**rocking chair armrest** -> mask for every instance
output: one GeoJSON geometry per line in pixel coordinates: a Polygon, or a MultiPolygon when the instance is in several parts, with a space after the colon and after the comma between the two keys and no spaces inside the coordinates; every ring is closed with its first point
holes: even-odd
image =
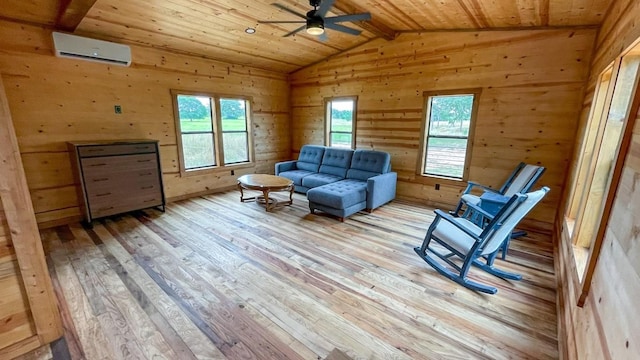
{"type": "Polygon", "coordinates": [[[468,183],[467,187],[463,193],[463,194],[467,194],[471,192],[471,191],[474,187],[478,187],[485,191],[493,192],[494,193],[499,194],[501,193],[497,190],[481,184],[472,181],[468,181],[468,183]]]}
{"type": "Polygon", "coordinates": [[[495,214],[492,214],[481,208],[480,206],[472,204],[473,203],[467,203],[468,208],[474,211],[475,212],[479,213],[483,216],[487,218],[488,218],[489,221],[493,220],[495,214]]]}
{"type": "Polygon", "coordinates": [[[459,223],[456,219],[460,219],[459,217],[455,217],[439,209],[436,209],[435,212],[437,216],[436,219],[439,217],[447,221],[464,232],[471,237],[476,241],[480,241],[480,237],[476,234],[463,225],[459,223]]]}

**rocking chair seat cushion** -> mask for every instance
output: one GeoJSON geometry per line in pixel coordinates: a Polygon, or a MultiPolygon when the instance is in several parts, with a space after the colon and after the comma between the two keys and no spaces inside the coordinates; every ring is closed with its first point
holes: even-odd
{"type": "MultiPolygon", "coordinates": [[[[436,228],[433,232],[433,235],[449,245],[457,251],[466,255],[475,243],[475,241],[466,233],[448,221],[439,221],[436,228]]],[[[464,218],[454,218],[454,221],[466,228],[476,235],[480,235],[483,230],[470,221],[464,218]]]]}

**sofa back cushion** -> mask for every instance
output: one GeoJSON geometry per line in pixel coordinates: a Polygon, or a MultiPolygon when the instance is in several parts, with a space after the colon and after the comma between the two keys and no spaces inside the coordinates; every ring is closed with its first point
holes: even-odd
{"type": "Polygon", "coordinates": [[[347,173],[347,178],[366,181],[368,178],[389,172],[391,167],[390,162],[390,155],[386,152],[371,150],[355,150],[352,158],[351,165],[347,173]]]}
{"type": "Polygon", "coordinates": [[[353,152],[353,150],[347,149],[330,148],[326,148],[323,156],[321,165],[318,172],[322,173],[334,175],[344,178],[351,163],[353,152]]]}
{"type": "Polygon", "coordinates": [[[312,145],[305,145],[301,148],[297,163],[297,169],[301,170],[305,170],[314,172],[318,172],[319,167],[324,154],[325,148],[324,146],[312,145]]]}

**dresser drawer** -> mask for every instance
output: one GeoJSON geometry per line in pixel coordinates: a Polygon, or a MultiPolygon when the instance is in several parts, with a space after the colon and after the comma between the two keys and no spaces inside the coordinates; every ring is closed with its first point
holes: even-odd
{"type": "Polygon", "coordinates": [[[135,201],[131,201],[116,203],[104,204],[106,203],[94,204],[92,202],[90,212],[92,218],[98,218],[146,208],[157,206],[162,206],[165,204],[159,195],[140,199],[135,201]]]}
{"type": "Polygon", "coordinates": [[[143,154],[139,155],[132,155],[114,156],[87,158],[81,159],[81,163],[85,179],[90,178],[95,176],[100,177],[107,175],[126,172],[157,169],[158,167],[157,158],[156,154],[143,154]]]}
{"type": "Polygon", "coordinates": [[[117,155],[131,154],[152,153],[156,152],[156,143],[141,143],[139,144],[125,144],[103,145],[90,145],[82,146],[78,148],[79,155],[81,158],[88,157],[117,155]]]}
{"type": "Polygon", "coordinates": [[[146,170],[140,170],[130,171],[125,173],[95,174],[85,175],[85,183],[86,191],[88,196],[94,195],[98,192],[108,191],[117,189],[122,190],[132,189],[132,191],[151,186],[160,187],[159,170],[157,169],[150,169],[146,170]]]}
{"type": "Polygon", "coordinates": [[[103,214],[115,209],[121,209],[120,212],[133,210],[156,206],[163,205],[162,192],[157,186],[141,189],[134,189],[107,191],[101,193],[97,193],[87,198],[90,206],[92,217],[98,217],[98,214],[103,214]],[[125,208],[128,210],[121,210],[125,208]]]}

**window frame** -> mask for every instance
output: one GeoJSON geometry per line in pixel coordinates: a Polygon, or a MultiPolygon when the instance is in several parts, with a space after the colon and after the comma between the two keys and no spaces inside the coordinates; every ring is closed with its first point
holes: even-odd
{"type": "Polygon", "coordinates": [[[456,183],[468,180],[471,156],[473,151],[475,130],[479,105],[479,100],[482,92],[482,88],[465,88],[463,89],[437,90],[423,92],[423,97],[422,120],[420,136],[420,153],[417,164],[416,174],[427,179],[442,179],[451,181],[456,183]],[[433,174],[428,174],[424,172],[427,159],[427,147],[429,138],[430,118],[430,98],[440,96],[452,96],[455,95],[473,95],[472,109],[470,117],[469,132],[467,136],[467,146],[466,150],[462,177],[460,178],[450,176],[433,174]]]}
{"type": "Polygon", "coordinates": [[[354,106],[353,107],[352,128],[350,133],[351,135],[351,150],[356,148],[357,111],[357,106],[358,96],[340,96],[336,97],[328,97],[324,98],[324,111],[325,117],[324,121],[325,133],[325,140],[324,142],[325,146],[335,147],[331,145],[331,133],[348,133],[346,132],[331,132],[331,123],[332,119],[331,115],[330,106],[331,102],[336,101],[340,101],[349,100],[353,101],[354,106]]]}
{"type": "Polygon", "coordinates": [[[255,150],[253,140],[252,126],[253,120],[253,98],[249,96],[233,94],[224,94],[201,91],[170,89],[172,99],[176,139],[178,151],[179,167],[181,177],[206,174],[251,167],[255,166],[255,150]],[[185,167],[184,153],[182,139],[183,132],[181,128],[177,96],[180,95],[206,97],[210,98],[211,104],[212,133],[215,165],[189,169],[185,167]],[[222,119],[220,111],[220,99],[245,100],[245,109],[247,141],[247,147],[248,161],[226,164],[224,161],[224,145],[223,134],[230,131],[222,132],[222,119]]]}
{"type": "MultiPolygon", "coordinates": [[[[628,107],[624,116],[621,133],[618,140],[614,158],[612,162],[600,206],[595,226],[595,232],[592,236],[583,274],[578,273],[575,242],[581,231],[582,219],[586,207],[585,189],[589,189],[595,169],[591,169],[592,160],[600,155],[592,154],[589,160],[583,159],[587,146],[585,142],[590,130],[597,132],[594,147],[600,148],[604,131],[608,121],[610,109],[618,82],[620,69],[623,60],[631,51],[627,50],[620,55],[598,75],[598,82],[591,101],[592,106],[582,134],[583,143],[578,154],[578,166],[569,180],[570,192],[566,196],[562,230],[566,235],[572,246],[572,252],[576,275],[580,284],[581,291],[577,292],[577,307],[583,307],[590,290],[592,280],[604,240],[608,224],[632,138],[637,114],[640,108],[640,71],[636,73],[629,100],[628,107]],[[576,185],[580,175],[580,168],[586,160],[589,168],[585,183],[580,187],[576,185]],[[603,74],[613,69],[606,91],[600,91],[603,74]],[[595,109],[598,95],[605,97],[602,109],[595,109]],[[576,212],[574,224],[568,224],[567,215],[572,212],[576,212]],[[599,117],[597,126],[591,124],[595,116],[599,117]],[[569,231],[569,226],[573,226],[573,231],[569,231]]],[[[629,48],[634,50],[640,43],[636,43],[629,48]]]]}

